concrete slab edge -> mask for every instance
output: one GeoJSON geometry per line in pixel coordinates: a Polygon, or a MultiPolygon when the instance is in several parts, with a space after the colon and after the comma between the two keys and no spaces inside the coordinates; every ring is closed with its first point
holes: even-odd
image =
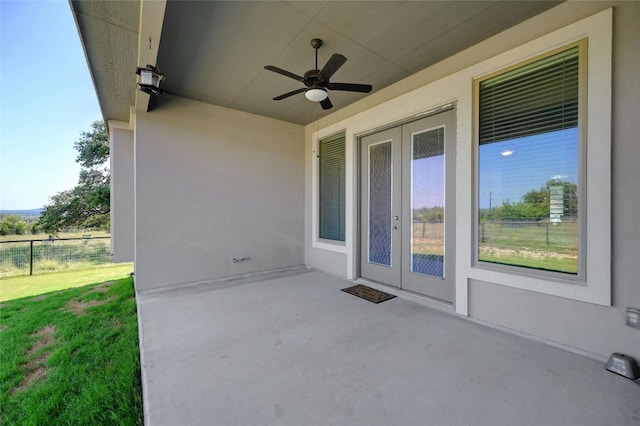
{"type": "Polygon", "coordinates": [[[150,289],[136,291],[136,294],[146,297],[153,295],[170,293],[201,286],[205,287],[209,290],[219,288],[227,288],[235,285],[239,285],[254,282],[263,281],[309,272],[312,270],[304,265],[297,265],[295,266],[287,267],[223,277],[176,284],[150,289]]]}
{"type": "Polygon", "coordinates": [[[150,414],[149,407],[148,392],[146,388],[147,379],[145,357],[143,328],[142,325],[141,305],[137,293],[135,299],[136,301],[137,315],[139,355],[142,394],[143,414],[143,425],[149,425],[150,414]]]}

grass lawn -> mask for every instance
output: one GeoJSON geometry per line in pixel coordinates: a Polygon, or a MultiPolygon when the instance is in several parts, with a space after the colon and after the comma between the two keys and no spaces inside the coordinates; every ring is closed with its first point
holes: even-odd
{"type": "Polygon", "coordinates": [[[125,277],[133,271],[133,264],[109,264],[99,267],[94,267],[90,269],[52,273],[30,276],[23,276],[3,278],[0,279],[0,301],[10,300],[22,297],[31,296],[54,291],[87,285],[89,283],[96,283],[106,281],[112,279],[125,277]]]}
{"type": "MultiPolygon", "coordinates": [[[[99,283],[103,278],[84,279],[84,283],[90,282],[97,283],[78,287],[81,277],[69,278],[75,288],[2,302],[0,309],[0,424],[48,424],[141,425],[143,421],[141,390],[137,319],[132,278],[126,278],[126,268],[118,271],[120,279],[99,283]]],[[[46,283],[68,283],[66,273],[30,278],[41,279],[46,283]]],[[[2,285],[15,279],[1,280],[2,285]]],[[[95,270],[87,271],[95,277],[95,270]]],[[[75,271],[74,276],[82,274],[75,271]]]]}

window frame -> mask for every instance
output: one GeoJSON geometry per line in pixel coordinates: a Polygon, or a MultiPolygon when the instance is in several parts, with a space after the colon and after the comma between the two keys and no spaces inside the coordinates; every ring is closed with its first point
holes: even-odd
{"type": "Polygon", "coordinates": [[[472,97],[473,107],[473,195],[472,256],[471,261],[473,267],[519,275],[549,279],[577,284],[586,284],[587,276],[587,219],[588,215],[586,201],[588,190],[586,186],[588,173],[586,160],[588,139],[587,131],[588,125],[587,118],[589,105],[588,100],[588,52],[589,48],[587,36],[577,40],[502,68],[485,75],[473,79],[472,97]],[[479,259],[479,215],[479,188],[480,172],[479,168],[480,130],[479,120],[480,116],[480,84],[484,81],[568,50],[578,47],[578,156],[577,160],[578,172],[578,262],[576,274],[501,263],[484,261],[479,259]]]}

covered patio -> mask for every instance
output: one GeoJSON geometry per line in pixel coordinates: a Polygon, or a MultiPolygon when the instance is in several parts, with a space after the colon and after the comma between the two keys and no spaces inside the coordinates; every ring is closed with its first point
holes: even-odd
{"type": "Polygon", "coordinates": [[[638,84],[639,2],[455,1],[448,2],[232,1],[201,2],[152,0],[96,2],[72,0],[71,5],[110,136],[112,249],[114,261],[134,261],[139,310],[146,424],[298,424],[325,425],[502,424],[623,425],[640,423],[640,386],[605,370],[604,362],[615,351],[640,359],[637,328],[639,256],[638,84]],[[561,214],[571,218],[566,245],[523,234],[514,240],[496,239],[490,248],[479,228],[503,221],[492,207],[522,203],[531,191],[544,194],[533,217],[523,208],[507,225],[552,223],[561,214]],[[376,306],[339,290],[365,279],[396,287],[399,297],[376,306]],[[337,58],[322,89],[330,90],[332,109],[306,98],[315,70],[337,58]],[[165,76],[160,97],[137,89],[137,71],[154,67],[165,76]],[[414,161],[441,156],[426,194],[412,172],[414,161]],[[506,89],[505,106],[484,104],[484,88],[502,80],[517,83],[506,89]],[[426,235],[416,238],[412,228],[428,212],[440,224],[427,253],[426,235]],[[508,111],[499,121],[505,137],[480,135],[480,117],[508,111]],[[414,270],[414,253],[449,267],[430,275],[414,270]],[[374,86],[370,93],[343,91],[345,82],[374,86]],[[571,132],[571,149],[561,148],[551,136],[571,132]],[[522,138],[549,136],[550,145],[531,145],[522,138]],[[553,88],[538,85],[552,80],[532,74],[563,76],[553,88]],[[427,150],[415,136],[425,134],[437,142],[427,150]],[[570,186],[554,186],[552,210],[552,182],[572,176],[570,186]],[[311,41],[323,40],[316,66],[311,41]],[[485,184],[485,177],[504,189],[501,195],[485,184]],[[570,258],[571,268],[557,265],[558,258],[570,258]],[[546,156],[557,157],[559,163],[547,168],[546,156]],[[521,183],[509,194],[513,174],[521,183]]]}
{"type": "Polygon", "coordinates": [[[425,306],[418,297],[411,301],[406,294],[377,305],[340,291],[354,283],[307,268],[296,268],[238,278],[156,290],[141,291],[138,295],[145,415],[147,425],[248,425],[255,424],[324,425],[541,425],[560,424],[567,425],[640,424],[640,388],[631,381],[606,371],[602,362],[459,317],[449,307],[425,306]]]}

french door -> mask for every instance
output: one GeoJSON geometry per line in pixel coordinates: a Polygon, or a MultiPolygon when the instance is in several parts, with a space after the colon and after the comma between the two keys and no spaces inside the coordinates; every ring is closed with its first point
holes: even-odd
{"type": "Polygon", "coordinates": [[[453,299],[454,280],[455,202],[455,110],[450,110],[361,138],[361,275],[366,278],[451,303],[453,299]]]}

